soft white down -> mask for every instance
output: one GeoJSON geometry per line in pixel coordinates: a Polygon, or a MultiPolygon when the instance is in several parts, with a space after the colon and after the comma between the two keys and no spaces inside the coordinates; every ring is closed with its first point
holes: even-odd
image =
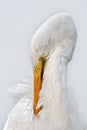
{"type": "Polygon", "coordinates": [[[33,69],[35,68],[39,58],[41,54],[49,55],[48,58],[43,76],[44,78],[41,91],[40,92],[40,98],[38,104],[38,106],[43,105],[43,109],[41,111],[38,115],[39,116],[35,116],[33,110],[33,76],[29,79],[29,83],[23,85],[17,86],[16,87],[11,89],[11,91],[20,96],[21,96],[21,99],[15,106],[11,111],[8,116],[7,121],[5,125],[4,130],[82,130],[78,117],[77,118],[78,115],[73,107],[70,102],[69,99],[68,93],[69,93],[67,86],[67,65],[70,60],[71,60],[75,46],[77,38],[77,34],[75,26],[72,19],[69,14],[65,13],[61,13],[55,15],[50,18],[38,29],[34,35],[31,40],[31,57],[33,69]]]}

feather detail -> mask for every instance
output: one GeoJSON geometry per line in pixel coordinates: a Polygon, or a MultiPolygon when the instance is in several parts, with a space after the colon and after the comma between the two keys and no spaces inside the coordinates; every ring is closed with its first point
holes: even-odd
{"type": "Polygon", "coordinates": [[[32,123],[33,119],[33,115],[32,102],[29,98],[23,97],[15,106],[8,115],[7,120],[7,121],[3,130],[29,130],[29,128],[33,126],[32,123]]]}
{"type": "Polygon", "coordinates": [[[18,83],[18,84],[8,88],[8,91],[12,93],[12,95],[17,97],[21,98],[25,96],[30,97],[28,98],[33,99],[33,76],[31,75],[29,75],[27,79],[25,79],[20,83],[18,83]]]}

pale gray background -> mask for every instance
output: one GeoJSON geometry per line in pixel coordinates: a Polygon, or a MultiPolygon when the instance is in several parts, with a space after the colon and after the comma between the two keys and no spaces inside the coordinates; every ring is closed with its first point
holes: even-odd
{"type": "Polygon", "coordinates": [[[2,128],[6,119],[7,114],[11,109],[15,103],[14,104],[13,100],[8,92],[8,87],[17,82],[22,80],[23,78],[27,77],[28,72],[31,71],[30,61],[29,57],[29,53],[30,39],[35,31],[39,26],[42,23],[50,16],[56,13],[60,12],[69,11],[72,16],[75,22],[77,28],[78,34],[78,39],[77,46],[75,50],[74,56],[72,61],[69,65],[69,83],[70,83],[74,93],[79,106],[79,112],[84,123],[86,126],[87,118],[87,4],[86,0],[0,0],[0,130],[2,130],[2,128]]]}

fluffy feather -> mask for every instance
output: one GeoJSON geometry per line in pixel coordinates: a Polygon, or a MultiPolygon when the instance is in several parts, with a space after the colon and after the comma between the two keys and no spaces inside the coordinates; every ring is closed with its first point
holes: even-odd
{"type": "Polygon", "coordinates": [[[28,78],[25,79],[21,82],[17,84],[12,86],[13,87],[9,87],[8,91],[9,89],[9,93],[10,91],[14,97],[15,96],[19,98],[21,98],[25,96],[30,97],[28,98],[33,99],[33,75],[31,74],[29,74],[28,78]]]}
{"type": "MultiPolygon", "coordinates": [[[[34,35],[31,41],[31,56],[33,68],[33,70],[36,65],[39,57],[43,52],[45,55],[49,54],[49,58],[47,61],[44,73],[44,77],[42,88],[40,92],[40,99],[38,105],[43,105],[43,108],[41,112],[36,116],[34,115],[32,106],[34,100],[30,100],[28,96],[27,98],[28,93],[26,92],[30,89],[27,86],[25,90],[23,89],[21,90],[22,94],[22,96],[24,96],[12,110],[8,115],[8,119],[4,128],[4,130],[45,130],[43,129],[50,130],[82,130],[82,128],[77,117],[76,111],[72,109],[72,107],[69,101],[67,85],[67,65],[70,60],[71,60],[76,41],[77,35],[74,23],[73,23],[72,19],[68,14],[64,13],[61,14],[58,14],[52,17],[45,22],[34,35]],[[24,94],[22,90],[24,90],[24,94]]],[[[20,93],[20,92],[19,88],[17,91],[17,88],[15,92],[20,93]]]]}

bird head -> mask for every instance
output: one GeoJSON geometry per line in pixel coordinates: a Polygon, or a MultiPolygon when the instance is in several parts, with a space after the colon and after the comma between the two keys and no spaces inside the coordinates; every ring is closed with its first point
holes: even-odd
{"type": "Polygon", "coordinates": [[[46,56],[50,56],[53,51],[54,51],[56,47],[59,48],[60,48],[62,54],[60,55],[64,54],[67,56],[65,56],[69,61],[72,57],[72,56],[75,45],[77,37],[77,34],[75,26],[71,17],[68,13],[61,13],[57,14],[51,17],[45,22],[43,23],[33,36],[31,40],[31,57],[33,69],[34,69],[37,64],[38,60],[43,53],[46,56]]]}

